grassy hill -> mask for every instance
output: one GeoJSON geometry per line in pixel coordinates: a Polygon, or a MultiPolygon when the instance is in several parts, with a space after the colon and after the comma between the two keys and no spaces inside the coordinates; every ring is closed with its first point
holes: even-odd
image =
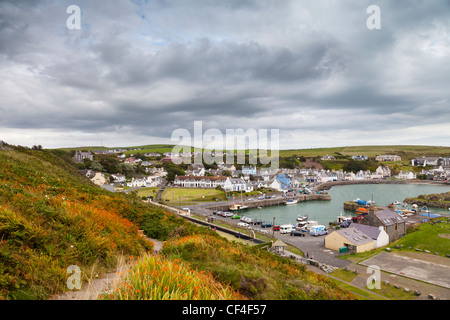
{"type": "MultiPolygon", "coordinates": [[[[292,149],[279,151],[280,157],[289,157],[294,155],[299,156],[312,157],[323,156],[327,154],[332,155],[340,154],[346,156],[358,155],[362,154],[371,157],[384,154],[395,154],[401,156],[403,160],[409,160],[415,157],[428,156],[450,156],[450,147],[440,146],[399,145],[381,145],[379,146],[350,146],[323,148],[292,149]]],[[[148,145],[128,147],[123,147],[128,149],[127,154],[140,152],[138,153],[157,152],[162,153],[172,151],[174,145],[154,144],[156,145],[148,145]],[[130,149],[142,149],[137,151],[133,151],[130,149]]],[[[79,147],[77,148],[61,148],[60,150],[68,151],[73,150],[88,150],[92,151],[97,150],[104,150],[109,149],[104,147],[79,147]]]]}
{"type": "MultiPolygon", "coordinates": [[[[136,196],[108,192],[94,185],[74,169],[66,153],[59,151],[36,151],[21,149],[19,150],[0,150],[0,261],[0,299],[47,299],[54,294],[66,291],[67,268],[72,265],[80,266],[83,281],[114,269],[119,257],[138,256],[142,261],[133,265],[115,292],[125,299],[137,299],[129,292],[140,292],[151,298],[163,297],[188,299],[193,298],[212,299],[216,298],[277,299],[353,299],[352,294],[340,288],[325,277],[313,273],[287,259],[278,257],[258,248],[252,248],[227,240],[208,228],[196,226],[153,205],[144,203],[136,196]],[[166,283],[169,268],[180,269],[187,282],[171,279],[176,284],[184,285],[193,290],[210,288],[211,292],[204,292],[199,296],[190,291],[183,295],[177,295],[181,289],[177,286],[163,285],[161,295],[152,296],[153,289],[166,283]],[[153,243],[139,235],[140,228],[148,237],[166,241],[161,258],[155,259],[144,255],[153,249],[153,243]],[[148,286],[147,280],[151,271],[152,286],[148,286]],[[193,280],[200,277],[198,284],[193,280]]],[[[105,299],[115,297],[104,295],[105,299]]]]}

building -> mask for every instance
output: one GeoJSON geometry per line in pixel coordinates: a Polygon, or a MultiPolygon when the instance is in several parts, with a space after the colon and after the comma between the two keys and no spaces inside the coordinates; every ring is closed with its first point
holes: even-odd
{"type": "Polygon", "coordinates": [[[219,187],[223,188],[226,181],[228,177],[221,177],[201,176],[176,176],[174,181],[174,185],[187,188],[214,188],[219,187]]]}
{"type": "Polygon", "coordinates": [[[238,191],[249,192],[253,191],[253,185],[245,181],[244,179],[240,178],[232,178],[228,177],[225,182],[222,188],[226,191],[238,191]]]}
{"type": "Polygon", "coordinates": [[[380,155],[376,156],[376,161],[401,161],[401,157],[397,155],[380,155]]]}
{"type": "Polygon", "coordinates": [[[385,246],[389,244],[389,237],[382,226],[378,227],[374,227],[357,223],[352,223],[350,226],[355,228],[359,231],[370,237],[374,242],[374,247],[377,248],[385,246]]]}
{"type": "Polygon", "coordinates": [[[341,248],[347,248],[347,252],[359,253],[371,250],[375,248],[375,243],[373,239],[353,226],[336,230],[329,234],[325,236],[324,241],[325,248],[339,252],[341,248]]]}
{"type": "Polygon", "coordinates": [[[408,172],[400,171],[400,172],[397,177],[398,179],[407,180],[412,180],[417,178],[416,174],[410,171],[408,172]]]}
{"type": "Polygon", "coordinates": [[[90,152],[86,152],[76,151],[75,156],[74,154],[73,160],[75,163],[79,163],[83,162],[84,159],[88,159],[92,161],[93,161],[93,154],[90,152]]]}
{"type": "Polygon", "coordinates": [[[392,176],[391,175],[391,171],[389,167],[385,166],[378,166],[376,170],[376,172],[384,177],[384,178],[392,176]]]}
{"type": "Polygon", "coordinates": [[[326,155],[321,157],[321,160],[336,160],[336,158],[334,156],[326,154],[326,155]]]}
{"type": "Polygon", "coordinates": [[[361,161],[368,160],[368,156],[364,155],[356,155],[352,156],[352,159],[356,161],[361,161]]]}
{"type": "Polygon", "coordinates": [[[99,172],[96,172],[94,177],[90,180],[95,184],[100,186],[106,184],[106,179],[103,173],[99,172]]]}
{"type": "Polygon", "coordinates": [[[257,170],[256,166],[248,166],[250,167],[243,166],[242,169],[242,174],[247,175],[255,175],[257,174],[257,170]]]}
{"type": "Polygon", "coordinates": [[[281,189],[286,190],[290,188],[291,186],[291,181],[290,177],[285,174],[278,174],[280,175],[276,176],[276,180],[279,182],[281,189]]]}
{"type": "Polygon", "coordinates": [[[405,220],[401,217],[394,211],[387,208],[386,209],[378,210],[369,209],[368,213],[362,220],[361,218],[360,224],[366,225],[374,227],[383,227],[384,231],[388,234],[389,238],[389,242],[394,241],[402,237],[406,234],[406,225],[405,220]]]}

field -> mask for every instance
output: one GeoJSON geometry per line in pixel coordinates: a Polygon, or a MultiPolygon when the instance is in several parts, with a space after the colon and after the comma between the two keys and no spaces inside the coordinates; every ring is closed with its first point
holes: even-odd
{"type": "Polygon", "coordinates": [[[285,157],[295,155],[309,157],[322,156],[326,154],[335,155],[335,153],[339,153],[343,155],[366,155],[370,157],[374,157],[378,155],[389,154],[400,155],[403,159],[405,158],[410,159],[427,155],[446,156],[450,156],[450,147],[432,146],[395,145],[393,146],[354,146],[344,147],[322,148],[306,149],[284,150],[280,150],[280,157],[285,157]]]}
{"type": "MultiPolygon", "coordinates": [[[[401,145],[400,145],[388,145],[384,146],[352,146],[321,148],[295,149],[283,150],[279,150],[279,157],[289,157],[294,155],[299,156],[312,157],[323,156],[327,154],[332,155],[336,155],[336,153],[348,156],[365,154],[370,157],[374,157],[378,155],[387,154],[393,154],[400,155],[403,160],[409,160],[415,157],[428,156],[450,156],[450,147],[436,146],[401,145]]],[[[128,147],[122,147],[129,149],[125,154],[136,153],[159,152],[157,153],[171,152],[174,146],[174,145],[155,144],[157,145],[148,145],[128,147]],[[130,150],[131,149],[136,149],[138,148],[142,150],[130,150]]],[[[60,149],[66,151],[75,150],[88,150],[92,151],[97,150],[105,150],[110,148],[90,146],[92,147],[62,148],[60,149]]],[[[240,149],[235,152],[242,152],[240,149]]]]}
{"type": "Polygon", "coordinates": [[[162,195],[162,200],[166,202],[176,203],[181,202],[200,202],[205,201],[209,202],[211,201],[215,201],[215,199],[222,200],[226,200],[224,191],[213,189],[200,189],[178,188],[166,188],[162,195]]]}

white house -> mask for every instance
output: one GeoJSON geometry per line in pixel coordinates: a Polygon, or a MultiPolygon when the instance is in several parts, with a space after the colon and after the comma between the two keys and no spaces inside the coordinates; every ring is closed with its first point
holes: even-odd
{"type": "Polygon", "coordinates": [[[400,172],[397,177],[399,178],[397,179],[407,180],[416,179],[416,174],[412,172],[411,171],[407,172],[400,171],[400,172]]]}
{"type": "Polygon", "coordinates": [[[397,155],[377,155],[376,157],[376,161],[401,161],[401,157],[397,155]]]}
{"type": "Polygon", "coordinates": [[[126,182],[126,178],[125,175],[121,174],[111,174],[111,176],[110,176],[113,180],[114,183],[122,183],[126,182]]]}
{"type": "Polygon", "coordinates": [[[162,181],[162,176],[158,174],[154,174],[154,175],[147,176],[146,181],[146,187],[158,187],[161,185],[162,181]]]}
{"type": "Polygon", "coordinates": [[[253,186],[252,184],[245,181],[244,179],[240,178],[232,178],[228,177],[225,182],[223,188],[224,190],[229,191],[238,191],[249,192],[253,191],[253,186]]]}
{"type": "Polygon", "coordinates": [[[391,169],[390,171],[389,167],[385,166],[378,166],[376,170],[376,172],[380,174],[384,177],[390,177],[391,175],[391,169]]]}
{"type": "Polygon", "coordinates": [[[94,177],[91,180],[94,184],[99,185],[104,185],[106,183],[106,179],[103,173],[99,172],[96,172],[94,177]]]}
{"type": "Polygon", "coordinates": [[[142,187],[146,187],[147,185],[147,181],[145,177],[143,178],[135,178],[133,177],[130,182],[127,183],[128,188],[129,187],[133,187],[137,188],[142,187]]]}
{"type": "Polygon", "coordinates": [[[389,244],[389,236],[381,225],[380,227],[374,227],[372,226],[354,223],[353,223],[349,226],[353,227],[359,231],[370,237],[370,238],[374,240],[374,247],[377,248],[385,246],[389,244]]]}
{"type": "Polygon", "coordinates": [[[191,188],[215,188],[219,186],[223,188],[225,183],[227,179],[226,177],[221,177],[201,176],[176,176],[174,181],[174,185],[182,187],[191,188]]]}

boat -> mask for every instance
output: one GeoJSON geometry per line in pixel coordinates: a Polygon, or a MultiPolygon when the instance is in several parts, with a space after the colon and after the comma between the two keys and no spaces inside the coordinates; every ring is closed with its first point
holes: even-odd
{"type": "Polygon", "coordinates": [[[295,204],[299,201],[295,199],[291,199],[287,200],[285,204],[288,205],[290,205],[295,204]]]}
{"type": "Polygon", "coordinates": [[[364,215],[368,214],[368,208],[361,207],[357,209],[356,213],[359,215],[364,215]]]}
{"type": "Polygon", "coordinates": [[[235,204],[229,207],[229,211],[243,211],[248,209],[248,206],[247,206],[240,204],[235,204]]]}
{"type": "Polygon", "coordinates": [[[304,215],[302,216],[298,215],[297,220],[298,221],[302,222],[307,220],[308,219],[308,215],[304,215]]]}
{"type": "Polygon", "coordinates": [[[397,205],[401,205],[402,203],[398,201],[396,201],[392,204],[397,205]]]}
{"type": "Polygon", "coordinates": [[[425,205],[423,208],[422,206],[421,212],[426,213],[430,213],[430,211],[425,205]]]}

